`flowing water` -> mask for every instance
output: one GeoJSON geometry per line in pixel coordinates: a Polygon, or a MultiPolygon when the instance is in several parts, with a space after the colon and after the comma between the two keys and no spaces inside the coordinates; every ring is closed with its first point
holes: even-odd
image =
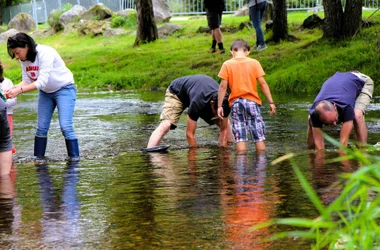
{"type": "MultiPolygon", "coordinates": [[[[262,243],[262,239],[285,228],[273,227],[261,230],[249,230],[252,226],[272,218],[293,217],[315,218],[318,214],[302,189],[288,160],[276,165],[270,164],[273,160],[289,152],[301,153],[293,160],[317,191],[322,201],[327,205],[338,195],[340,186],[330,187],[337,179],[341,172],[353,171],[359,166],[354,162],[344,166],[338,163],[323,164],[323,160],[306,150],[306,124],[308,108],[313,100],[313,96],[274,96],[277,103],[277,115],[269,116],[267,105],[262,108],[267,130],[267,153],[256,155],[252,142],[248,144],[249,153],[245,156],[236,155],[233,144],[230,149],[222,150],[218,147],[218,129],[200,120],[196,135],[199,148],[189,150],[185,139],[186,115],[182,116],[178,128],[168,133],[163,143],[171,146],[168,153],[143,153],[139,150],[145,147],[151,133],[157,125],[164,95],[163,91],[79,93],[74,118],[75,130],[80,142],[82,160],[77,164],[67,165],[64,161],[66,150],[55,113],[50,129],[47,153],[48,163],[35,165],[32,161],[36,116],[36,94],[20,96],[14,116],[14,142],[17,149],[14,168],[11,176],[0,179],[0,249],[307,249],[308,242],[295,238],[287,239],[272,243],[262,243]]],[[[369,144],[380,142],[380,111],[379,96],[370,106],[366,117],[369,130],[369,144]]],[[[338,155],[331,145],[325,158],[331,159],[338,155]]],[[[338,127],[329,129],[330,136],[338,137],[338,127]]]]}

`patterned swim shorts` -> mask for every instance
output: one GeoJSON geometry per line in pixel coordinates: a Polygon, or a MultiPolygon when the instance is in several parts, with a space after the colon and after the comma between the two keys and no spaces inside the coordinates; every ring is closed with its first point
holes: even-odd
{"type": "Polygon", "coordinates": [[[247,130],[251,135],[251,139],[255,142],[265,141],[265,124],[263,118],[261,114],[260,107],[257,103],[247,99],[240,98],[233,102],[232,109],[232,128],[235,139],[235,142],[239,142],[248,141],[248,135],[247,130]]]}

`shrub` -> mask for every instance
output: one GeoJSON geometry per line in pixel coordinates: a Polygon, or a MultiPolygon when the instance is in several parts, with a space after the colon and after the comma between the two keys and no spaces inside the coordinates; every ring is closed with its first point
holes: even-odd
{"type": "MultiPolygon", "coordinates": [[[[318,218],[313,219],[299,218],[293,218],[275,219],[264,223],[254,227],[251,229],[257,229],[270,226],[275,224],[280,225],[285,225],[302,228],[307,228],[308,230],[291,231],[279,233],[273,236],[271,240],[287,237],[298,237],[313,240],[312,249],[380,249],[380,158],[363,152],[355,148],[343,148],[344,154],[334,161],[338,161],[357,160],[362,166],[356,172],[342,175],[344,180],[343,185],[343,189],[338,197],[330,204],[326,207],[324,206],[314,190],[303,175],[298,167],[293,164],[294,171],[306,193],[320,214],[318,218]]],[[[289,154],[274,161],[275,163],[292,158],[295,154],[289,154]]],[[[325,138],[337,146],[342,146],[330,137],[325,134],[325,138]]],[[[368,148],[367,152],[376,151],[379,148],[368,148]]]]}
{"type": "Polygon", "coordinates": [[[62,9],[58,10],[54,10],[49,14],[48,21],[49,26],[53,28],[55,32],[59,32],[59,31],[63,30],[63,26],[60,24],[59,19],[62,14],[72,8],[72,4],[68,3],[64,5],[62,9]]]}
{"type": "Polygon", "coordinates": [[[55,32],[59,32],[59,31],[63,30],[63,26],[59,23],[59,19],[63,12],[63,10],[54,10],[49,14],[48,21],[49,26],[53,28],[55,32]]]}
{"type": "Polygon", "coordinates": [[[128,15],[130,16],[114,16],[112,17],[111,26],[113,28],[120,28],[118,27],[127,28],[132,28],[136,27],[136,13],[132,12],[128,15]]]}

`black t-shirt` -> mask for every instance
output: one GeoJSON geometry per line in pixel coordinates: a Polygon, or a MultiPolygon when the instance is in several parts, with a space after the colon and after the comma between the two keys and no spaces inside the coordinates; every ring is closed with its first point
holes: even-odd
{"type": "Polygon", "coordinates": [[[216,116],[212,111],[210,102],[212,99],[212,97],[218,93],[219,85],[215,80],[208,76],[204,75],[193,75],[191,76],[187,76],[175,79],[170,85],[169,89],[173,94],[177,95],[183,104],[184,109],[188,107],[188,115],[192,120],[196,121],[201,118],[210,125],[214,124],[212,118],[216,116]]]}
{"type": "Polygon", "coordinates": [[[337,72],[336,74],[327,80],[323,85],[319,93],[315,99],[314,103],[310,109],[310,114],[311,122],[313,127],[322,127],[323,123],[320,121],[315,113],[315,107],[317,103],[323,100],[326,100],[335,104],[339,115],[338,120],[339,123],[354,120],[355,116],[354,114],[355,102],[357,97],[360,93],[364,85],[364,81],[351,72],[337,72]]]}

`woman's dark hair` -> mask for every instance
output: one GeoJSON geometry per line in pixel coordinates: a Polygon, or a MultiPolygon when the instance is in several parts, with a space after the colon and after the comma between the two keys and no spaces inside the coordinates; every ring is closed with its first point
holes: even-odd
{"type": "Polygon", "coordinates": [[[20,32],[8,38],[7,44],[8,52],[9,56],[14,60],[15,56],[11,50],[11,49],[20,48],[25,48],[27,44],[28,50],[26,58],[26,60],[33,62],[34,62],[37,54],[36,48],[36,44],[32,37],[24,33],[20,32]]]}
{"type": "Polygon", "coordinates": [[[0,60],[0,82],[3,82],[4,78],[3,72],[4,74],[3,70],[3,66],[0,60]]]}

